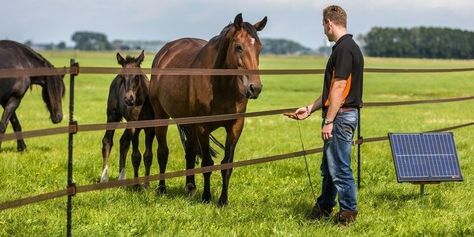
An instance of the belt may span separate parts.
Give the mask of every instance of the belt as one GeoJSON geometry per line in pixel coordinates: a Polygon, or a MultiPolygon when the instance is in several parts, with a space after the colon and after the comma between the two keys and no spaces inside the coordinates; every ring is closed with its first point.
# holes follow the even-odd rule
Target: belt
{"type": "Polygon", "coordinates": [[[355,107],[341,107],[339,110],[339,112],[346,112],[351,111],[355,111],[358,109],[355,107]]]}

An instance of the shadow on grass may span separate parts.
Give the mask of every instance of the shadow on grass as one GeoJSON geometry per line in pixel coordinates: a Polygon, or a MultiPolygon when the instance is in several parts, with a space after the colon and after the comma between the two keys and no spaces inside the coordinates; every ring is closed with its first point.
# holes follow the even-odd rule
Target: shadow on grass
{"type": "Polygon", "coordinates": [[[375,195],[376,199],[381,200],[383,200],[395,202],[404,202],[412,200],[416,200],[420,198],[420,195],[421,194],[412,192],[413,193],[395,193],[390,191],[390,192],[385,191],[385,192],[376,193],[375,195]]]}
{"type": "Polygon", "coordinates": [[[0,148],[0,153],[19,153],[19,154],[33,151],[36,152],[48,152],[52,150],[51,147],[43,146],[35,146],[37,145],[27,146],[27,147],[25,151],[17,151],[17,149],[16,145],[14,146],[8,146],[0,148]]]}

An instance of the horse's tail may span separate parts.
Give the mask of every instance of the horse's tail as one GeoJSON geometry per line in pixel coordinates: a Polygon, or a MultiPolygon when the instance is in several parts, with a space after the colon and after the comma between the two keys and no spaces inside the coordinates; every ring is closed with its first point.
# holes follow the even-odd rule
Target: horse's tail
{"type": "MultiPolygon", "coordinates": [[[[189,142],[191,132],[190,131],[189,127],[178,125],[178,128],[182,144],[186,152],[187,143],[189,142]]],[[[223,150],[225,149],[225,146],[220,142],[211,134],[210,135],[210,140],[216,145],[223,150]]],[[[210,152],[211,157],[216,157],[219,153],[211,146],[209,146],[210,152]]],[[[203,156],[202,150],[200,145],[198,143],[197,146],[197,155],[202,158],[203,156]]],[[[199,162],[197,158],[196,163],[198,163],[199,162]]]]}

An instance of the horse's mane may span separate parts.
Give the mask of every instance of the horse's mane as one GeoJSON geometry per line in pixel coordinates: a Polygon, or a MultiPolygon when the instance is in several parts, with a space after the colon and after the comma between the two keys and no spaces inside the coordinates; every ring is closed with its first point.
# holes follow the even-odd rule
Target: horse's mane
{"type": "Polygon", "coordinates": [[[29,47],[25,45],[14,41],[10,41],[10,42],[18,47],[23,50],[23,52],[27,55],[42,61],[45,67],[54,67],[49,61],[40,54],[36,52],[32,49],[29,47]]]}
{"type": "Polygon", "coordinates": [[[125,59],[124,64],[126,64],[133,63],[137,61],[137,58],[129,55],[127,55],[125,59]]]}

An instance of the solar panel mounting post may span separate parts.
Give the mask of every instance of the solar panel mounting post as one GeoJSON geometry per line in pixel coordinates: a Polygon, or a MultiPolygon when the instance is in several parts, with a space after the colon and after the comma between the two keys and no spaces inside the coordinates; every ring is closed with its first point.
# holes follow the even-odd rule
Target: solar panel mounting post
{"type": "Polygon", "coordinates": [[[442,182],[412,182],[412,184],[419,184],[420,186],[420,197],[424,197],[422,196],[426,195],[425,190],[425,184],[438,184],[442,182]]]}

